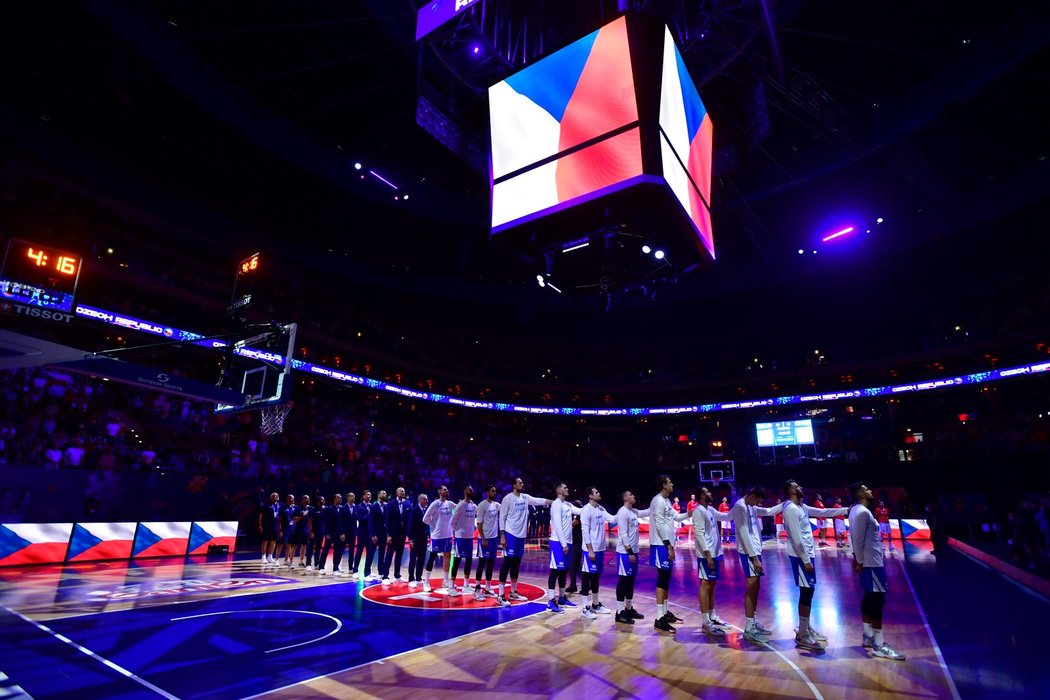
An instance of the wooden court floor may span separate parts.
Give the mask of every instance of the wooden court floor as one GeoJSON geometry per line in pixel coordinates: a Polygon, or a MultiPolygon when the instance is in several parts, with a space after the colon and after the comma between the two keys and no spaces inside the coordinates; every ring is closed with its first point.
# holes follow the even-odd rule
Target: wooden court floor
{"type": "MultiPolygon", "coordinates": [[[[6,614],[0,625],[0,659],[19,665],[0,668],[28,697],[184,697],[567,698],[950,698],[958,696],[913,592],[899,548],[889,553],[887,568],[890,587],[886,611],[886,639],[909,656],[905,663],[872,658],[860,647],[859,584],[847,552],[832,548],[818,552],[818,582],[811,623],[829,638],[828,649],[819,655],[794,648],[796,589],[791,580],[785,548],[769,541],[757,619],[774,630],[770,645],[750,644],[737,629],[721,640],[700,634],[695,563],[689,544],[680,545],[671,592],[672,610],[684,620],[673,637],[653,630],[655,570],[642,566],[634,606],[647,617],[631,628],[615,624],[609,615],[585,621],[576,607],[559,616],[545,611],[546,552],[530,552],[523,566],[522,587],[534,601],[503,611],[490,601],[477,608],[469,597],[425,596],[401,583],[367,592],[364,583],[263,567],[256,559],[158,561],[145,566],[118,563],[0,571],[0,601],[6,614]]],[[[743,577],[735,551],[729,548],[715,603],[719,615],[737,627],[743,627],[743,577]]],[[[607,567],[600,599],[614,606],[615,567],[607,567]]],[[[909,545],[909,558],[929,555],[909,545]]]]}

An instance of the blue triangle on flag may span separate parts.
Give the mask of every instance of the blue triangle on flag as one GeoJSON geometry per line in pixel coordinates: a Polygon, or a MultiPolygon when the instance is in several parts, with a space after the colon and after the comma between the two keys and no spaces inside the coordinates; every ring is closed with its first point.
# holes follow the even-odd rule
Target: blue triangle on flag
{"type": "Polygon", "coordinates": [[[906,539],[912,534],[919,529],[903,520],[903,518],[900,522],[900,527],[902,538],[906,539]]]}
{"type": "Polygon", "coordinates": [[[196,523],[193,523],[191,529],[189,541],[189,551],[192,552],[204,544],[213,539],[213,536],[207,532],[196,523]]]}
{"type": "Polygon", "coordinates": [[[0,559],[3,559],[20,550],[28,546],[32,543],[18,535],[13,531],[4,526],[0,525],[0,559]]]}
{"type": "Polygon", "coordinates": [[[163,538],[154,533],[143,523],[139,523],[135,538],[132,554],[132,556],[136,556],[150,547],[161,541],[163,538]]]}
{"type": "Polygon", "coordinates": [[[67,559],[72,559],[76,557],[104,541],[90,532],[81,525],[76,523],[73,532],[67,559]]]}

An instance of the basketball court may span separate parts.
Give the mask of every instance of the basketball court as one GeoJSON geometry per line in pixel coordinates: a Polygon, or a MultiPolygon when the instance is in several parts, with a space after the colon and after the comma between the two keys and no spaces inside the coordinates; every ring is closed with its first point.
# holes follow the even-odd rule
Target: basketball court
{"type": "MultiPolygon", "coordinates": [[[[587,622],[576,608],[555,616],[545,610],[546,553],[533,551],[525,558],[520,590],[529,600],[501,609],[491,597],[482,602],[412,589],[402,582],[386,587],[338,578],[307,576],[290,569],[263,567],[254,556],[7,569],[0,572],[1,640],[6,675],[29,696],[209,698],[213,697],[411,697],[750,697],[874,698],[1035,697],[1047,686],[1037,673],[1022,670],[996,695],[979,678],[983,664],[1001,669],[1011,665],[994,652],[973,667],[961,694],[949,669],[955,648],[945,658],[912,584],[912,571],[928,585],[938,586],[928,544],[908,544],[889,551],[888,572],[891,588],[886,613],[887,637],[909,657],[905,663],[870,658],[860,646],[858,605],[861,593],[849,553],[831,547],[818,552],[819,579],[812,623],[830,639],[826,653],[803,652],[794,647],[795,600],[785,549],[767,541],[765,551],[767,570],[757,616],[775,631],[769,645],[752,644],[735,628],[722,640],[700,634],[692,546],[680,544],[672,588],[672,610],[685,620],[671,636],[653,630],[655,569],[642,565],[635,606],[647,617],[632,627],[615,624],[609,616],[587,622]]],[[[732,551],[728,551],[726,573],[717,590],[717,611],[734,626],[742,623],[743,578],[732,551]]],[[[611,605],[613,576],[606,575],[601,598],[611,605]]],[[[1033,612],[1046,615],[1049,602],[1028,600],[1033,612]]],[[[948,588],[935,593],[944,603],[956,595],[948,588]]]]}

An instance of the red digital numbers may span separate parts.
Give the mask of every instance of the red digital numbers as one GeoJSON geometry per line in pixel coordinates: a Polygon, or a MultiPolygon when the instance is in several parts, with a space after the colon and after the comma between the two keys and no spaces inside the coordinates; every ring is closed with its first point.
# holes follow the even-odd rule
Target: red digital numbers
{"type": "Polygon", "coordinates": [[[35,261],[37,266],[45,266],[47,262],[47,257],[42,250],[35,250],[31,246],[28,250],[27,257],[35,261]]]}
{"type": "Polygon", "coordinates": [[[239,269],[240,274],[247,274],[256,270],[259,266],[260,258],[259,254],[255,254],[241,262],[239,269]]]}
{"type": "Polygon", "coordinates": [[[56,270],[62,274],[69,275],[75,275],[77,268],[77,259],[69,256],[60,256],[56,263],[56,270]]]}

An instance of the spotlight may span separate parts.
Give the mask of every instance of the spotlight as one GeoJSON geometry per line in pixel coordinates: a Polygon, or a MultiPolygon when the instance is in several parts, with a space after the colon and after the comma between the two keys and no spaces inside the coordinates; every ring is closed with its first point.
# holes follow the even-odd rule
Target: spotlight
{"type": "Polygon", "coordinates": [[[541,288],[545,287],[546,283],[543,275],[541,274],[537,274],[536,277],[538,283],[541,288]]]}
{"type": "Polygon", "coordinates": [[[355,162],[354,165],[354,169],[357,170],[361,170],[363,166],[362,165],[360,162],[355,162]]]}
{"type": "Polygon", "coordinates": [[[802,249],[798,249],[798,251],[797,251],[799,255],[803,255],[804,254],[804,250],[802,249]]]}
{"type": "Polygon", "coordinates": [[[876,223],[879,224],[883,223],[884,219],[882,217],[878,217],[876,220],[876,223]]]}
{"type": "Polygon", "coordinates": [[[409,195],[407,194],[406,193],[403,197],[403,200],[407,200],[409,199],[409,195]]]}
{"type": "Polygon", "coordinates": [[[650,246],[648,245],[643,245],[642,248],[642,252],[645,254],[650,254],[652,250],[650,246]]]}
{"type": "Polygon", "coordinates": [[[476,56],[480,54],[481,49],[480,45],[476,44],[474,44],[471,50],[472,54],[476,56]]]}
{"type": "Polygon", "coordinates": [[[665,255],[664,251],[660,250],[656,250],[654,254],[654,256],[657,260],[661,260],[664,259],[665,255]]]}

